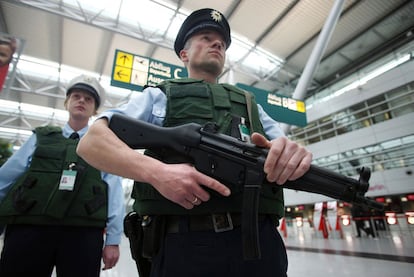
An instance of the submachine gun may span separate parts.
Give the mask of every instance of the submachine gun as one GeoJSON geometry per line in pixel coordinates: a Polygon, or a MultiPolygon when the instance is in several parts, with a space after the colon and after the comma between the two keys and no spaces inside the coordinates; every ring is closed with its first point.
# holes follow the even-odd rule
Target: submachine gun
{"type": "MultiPolygon", "coordinates": [[[[208,123],[204,126],[194,123],[173,127],[162,127],[115,113],[110,120],[109,127],[120,139],[133,149],[160,148],[167,148],[172,149],[189,158],[197,170],[223,183],[243,186],[242,231],[244,255],[244,259],[260,259],[260,251],[258,239],[258,210],[260,190],[263,184],[276,185],[268,182],[263,169],[268,150],[239,140],[233,137],[218,133],[215,123],[208,123]]],[[[383,205],[364,196],[369,187],[370,168],[361,168],[359,180],[354,179],[315,165],[311,165],[310,169],[300,178],[294,181],[287,181],[282,187],[288,189],[310,192],[320,194],[354,204],[382,210],[383,205]]]]}

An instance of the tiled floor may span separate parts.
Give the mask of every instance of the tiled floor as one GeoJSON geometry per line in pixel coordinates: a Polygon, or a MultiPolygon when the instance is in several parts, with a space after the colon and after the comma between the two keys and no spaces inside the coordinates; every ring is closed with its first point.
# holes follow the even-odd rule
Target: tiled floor
{"type": "Polygon", "coordinates": [[[290,238],[285,240],[289,258],[289,277],[304,276],[312,277],[321,276],[333,276],[337,277],[356,276],[364,276],[387,277],[395,276],[402,277],[414,277],[414,242],[413,237],[409,238],[393,237],[385,237],[376,239],[348,237],[344,239],[327,239],[315,238],[310,241],[300,241],[296,238],[290,238]]]}
{"type": "MultiPolygon", "coordinates": [[[[325,277],[329,276],[342,277],[358,277],[362,276],[367,277],[371,276],[380,277],[414,277],[414,232],[395,233],[389,232],[380,234],[379,238],[374,239],[365,237],[359,238],[355,238],[351,230],[345,231],[342,238],[331,233],[332,238],[324,239],[313,231],[297,232],[293,230],[289,230],[287,237],[284,237],[289,259],[289,268],[288,273],[289,277],[325,277]]],[[[131,257],[129,249],[129,243],[124,236],[121,245],[121,255],[120,260],[116,267],[110,270],[102,271],[101,277],[133,277],[138,275],[134,262],[131,257]]]]}
{"type": "MultiPolygon", "coordinates": [[[[335,234],[330,235],[334,238],[325,239],[311,231],[307,231],[307,235],[292,232],[285,239],[289,261],[289,268],[288,273],[289,277],[325,277],[329,276],[342,277],[358,277],[362,276],[367,277],[373,276],[378,277],[414,277],[414,233],[410,232],[402,233],[383,233],[376,239],[364,237],[358,239],[353,235],[352,230],[345,231],[342,238],[335,238],[335,234]]],[[[130,257],[129,250],[129,245],[127,240],[123,240],[121,247],[122,251],[122,255],[118,265],[113,269],[101,273],[101,277],[123,277],[138,276],[135,265],[130,257]]]]}

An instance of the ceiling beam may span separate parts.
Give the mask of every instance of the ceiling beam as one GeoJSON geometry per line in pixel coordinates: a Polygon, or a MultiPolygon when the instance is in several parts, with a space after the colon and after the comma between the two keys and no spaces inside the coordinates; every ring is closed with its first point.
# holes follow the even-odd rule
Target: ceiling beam
{"type": "Polygon", "coordinates": [[[347,77],[382,57],[396,50],[406,44],[414,40],[414,35],[406,35],[409,34],[414,34],[414,26],[413,26],[400,33],[400,34],[388,40],[371,51],[362,56],[325,78],[323,85],[315,89],[308,91],[308,97],[309,97],[322,90],[347,77]]]}
{"type": "MultiPolygon", "coordinates": [[[[376,48],[355,60],[349,62],[347,66],[343,67],[340,71],[332,72],[332,74],[322,80],[318,80],[314,79],[315,84],[319,84],[314,88],[308,90],[307,97],[310,97],[319,91],[339,81],[373,61],[370,56],[374,57],[374,53],[380,53],[385,54],[395,50],[398,47],[393,47],[392,43],[385,42],[385,43],[376,48]],[[384,50],[387,45],[391,48],[387,51],[384,50]],[[351,71],[350,68],[356,69],[351,71]]],[[[345,47],[359,38],[363,36],[393,14],[403,9],[410,4],[411,0],[406,0],[391,11],[380,18],[340,45],[334,49],[333,49],[323,57],[320,63],[321,64],[339,53],[345,47]]],[[[320,34],[318,32],[288,56],[287,60],[291,59],[291,58],[320,34]]],[[[354,9],[357,9],[361,1],[356,1],[342,13],[341,17],[354,9]]],[[[300,78],[300,74],[289,82],[295,83],[300,78]]],[[[401,35],[400,34],[390,40],[392,41],[401,35]]],[[[376,59],[382,56],[380,55],[375,55],[376,59]]]]}

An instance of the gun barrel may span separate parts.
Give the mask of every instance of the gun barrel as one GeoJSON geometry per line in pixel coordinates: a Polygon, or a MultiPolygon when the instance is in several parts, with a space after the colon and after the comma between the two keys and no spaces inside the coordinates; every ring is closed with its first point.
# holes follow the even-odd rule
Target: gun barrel
{"type": "Polygon", "coordinates": [[[359,183],[357,180],[341,175],[329,170],[320,168],[319,166],[311,165],[310,169],[303,176],[298,179],[294,181],[289,181],[284,184],[285,188],[304,191],[322,194],[330,197],[343,200],[349,202],[353,201],[357,192],[359,192],[359,183]]]}
{"type": "Polygon", "coordinates": [[[373,208],[379,210],[383,210],[383,205],[375,201],[364,196],[369,186],[367,176],[369,173],[368,167],[361,171],[364,176],[358,180],[342,175],[330,170],[315,165],[311,165],[311,168],[300,178],[294,181],[288,181],[283,185],[285,188],[321,194],[336,199],[343,200],[343,201],[373,208]]]}
{"type": "Polygon", "coordinates": [[[384,210],[384,205],[381,203],[377,202],[362,195],[357,195],[357,196],[353,202],[355,204],[361,206],[369,207],[370,208],[381,211],[384,210]]]}

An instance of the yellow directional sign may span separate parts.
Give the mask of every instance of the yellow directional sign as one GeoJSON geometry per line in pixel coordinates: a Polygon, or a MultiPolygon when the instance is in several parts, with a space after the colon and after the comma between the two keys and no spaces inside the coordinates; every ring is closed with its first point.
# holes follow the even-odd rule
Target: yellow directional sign
{"type": "Polygon", "coordinates": [[[185,68],[163,62],[146,57],[144,57],[116,49],[113,67],[111,85],[133,90],[140,91],[147,85],[150,85],[154,86],[167,79],[178,78],[182,78],[187,76],[187,72],[185,68]]]}
{"type": "Polygon", "coordinates": [[[121,82],[129,83],[129,82],[131,78],[133,61],[134,61],[134,56],[131,54],[125,52],[119,51],[116,54],[115,60],[115,64],[112,79],[121,82]]]}
{"type": "Polygon", "coordinates": [[[297,106],[297,111],[300,112],[305,113],[306,111],[306,109],[305,102],[301,101],[298,101],[296,102],[297,106]]]}
{"type": "Polygon", "coordinates": [[[125,52],[119,51],[118,51],[116,55],[116,65],[128,68],[132,68],[133,63],[134,59],[134,55],[125,52]]]}
{"type": "Polygon", "coordinates": [[[120,66],[115,66],[115,69],[113,75],[113,79],[117,81],[128,83],[130,82],[132,69],[120,66]]]}

